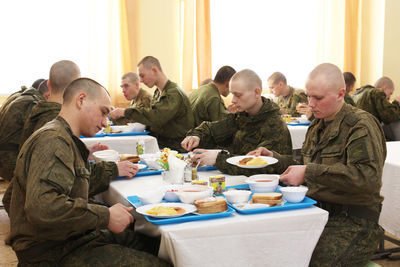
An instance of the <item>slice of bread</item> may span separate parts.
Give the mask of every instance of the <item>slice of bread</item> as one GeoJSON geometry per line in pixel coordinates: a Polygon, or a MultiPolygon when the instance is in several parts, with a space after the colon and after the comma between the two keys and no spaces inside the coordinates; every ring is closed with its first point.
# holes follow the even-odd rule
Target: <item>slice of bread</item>
{"type": "Polygon", "coordinates": [[[273,206],[281,203],[282,201],[282,193],[272,192],[274,193],[254,193],[252,196],[252,203],[257,203],[270,204],[270,206],[273,206]]]}
{"type": "Polygon", "coordinates": [[[119,155],[120,161],[124,161],[127,160],[133,163],[138,163],[140,161],[140,157],[138,155],[128,154],[121,154],[119,155]]]}
{"type": "Polygon", "coordinates": [[[227,205],[226,201],[224,197],[209,197],[204,199],[196,200],[194,201],[194,205],[195,205],[199,214],[217,213],[226,211],[227,209],[227,205]]]}

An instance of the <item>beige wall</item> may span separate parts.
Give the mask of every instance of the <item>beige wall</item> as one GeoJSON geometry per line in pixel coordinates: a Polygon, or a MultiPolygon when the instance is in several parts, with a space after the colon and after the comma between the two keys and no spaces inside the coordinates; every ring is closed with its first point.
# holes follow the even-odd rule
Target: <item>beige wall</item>
{"type": "Polygon", "coordinates": [[[383,66],[382,70],[382,74],[389,77],[394,81],[395,87],[395,91],[392,97],[395,96],[400,96],[400,54],[399,50],[400,42],[400,19],[399,15],[400,5],[400,1],[396,0],[386,0],[385,13],[384,25],[385,25],[384,33],[383,66]]]}

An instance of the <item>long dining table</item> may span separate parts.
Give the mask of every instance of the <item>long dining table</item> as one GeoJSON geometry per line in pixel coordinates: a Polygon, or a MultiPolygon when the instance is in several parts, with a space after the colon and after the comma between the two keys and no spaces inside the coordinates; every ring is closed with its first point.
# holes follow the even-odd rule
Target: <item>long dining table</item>
{"type": "MultiPolygon", "coordinates": [[[[328,212],[319,208],[312,206],[303,209],[244,215],[233,213],[229,217],[199,221],[194,221],[165,225],[153,225],[142,216],[134,211],[133,215],[136,219],[135,230],[154,236],[161,235],[161,242],[159,256],[177,266],[308,266],[312,253],[328,219],[328,212]]],[[[120,179],[111,183],[109,188],[102,196],[104,201],[111,205],[117,203],[130,204],[127,200],[128,196],[136,195],[141,192],[148,191],[165,184],[162,174],[128,179],[120,179]]],[[[246,177],[225,175],[227,186],[232,185],[243,184],[246,177]]],[[[209,176],[221,174],[218,170],[199,172],[199,179],[208,180],[209,176]]]]}

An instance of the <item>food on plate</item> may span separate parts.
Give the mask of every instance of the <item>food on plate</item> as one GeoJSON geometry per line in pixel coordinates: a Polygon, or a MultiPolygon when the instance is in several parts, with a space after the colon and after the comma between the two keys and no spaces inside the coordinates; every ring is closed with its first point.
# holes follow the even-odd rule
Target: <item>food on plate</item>
{"type": "Polygon", "coordinates": [[[163,216],[178,215],[183,214],[186,212],[183,208],[179,207],[174,207],[160,206],[156,206],[145,212],[150,215],[163,216]]]}
{"type": "Polygon", "coordinates": [[[195,205],[199,214],[203,214],[216,213],[223,212],[227,210],[227,203],[224,197],[209,197],[197,200],[194,201],[194,205],[195,205]]]}
{"type": "Polygon", "coordinates": [[[248,166],[252,166],[263,165],[267,164],[267,162],[261,158],[255,157],[257,158],[254,158],[249,161],[248,161],[246,165],[248,166]]]}
{"type": "Polygon", "coordinates": [[[257,157],[254,158],[250,157],[246,157],[248,158],[244,158],[238,162],[239,165],[254,166],[263,165],[267,164],[267,162],[261,158],[257,157]]]}
{"type": "Polygon", "coordinates": [[[122,130],[118,130],[120,131],[109,131],[109,133],[114,134],[118,133],[122,133],[122,130]]]}
{"type": "Polygon", "coordinates": [[[124,161],[127,160],[133,163],[138,163],[140,161],[140,157],[138,155],[128,154],[121,154],[119,155],[120,161],[124,161]]]}
{"type": "Polygon", "coordinates": [[[248,162],[254,158],[251,157],[246,157],[248,158],[244,158],[238,161],[238,164],[241,165],[247,165],[247,161],[248,162]]]}
{"type": "Polygon", "coordinates": [[[252,197],[251,203],[258,203],[269,204],[270,206],[274,206],[282,203],[282,193],[273,192],[271,193],[254,193],[252,197]]]}

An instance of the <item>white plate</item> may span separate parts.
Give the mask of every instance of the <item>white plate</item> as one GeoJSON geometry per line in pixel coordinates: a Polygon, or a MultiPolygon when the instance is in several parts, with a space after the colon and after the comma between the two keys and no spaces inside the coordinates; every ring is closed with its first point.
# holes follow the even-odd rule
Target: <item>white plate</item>
{"type": "Polygon", "coordinates": [[[237,156],[226,159],[227,162],[234,165],[239,166],[237,167],[252,169],[265,167],[269,165],[274,164],[279,161],[276,158],[264,156],[259,156],[259,157],[267,162],[267,164],[261,165],[247,166],[249,165],[242,165],[238,164],[239,161],[245,158],[250,158],[248,157],[255,158],[257,157],[253,156],[245,155],[247,156],[237,156]]]}
{"type": "Polygon", "coordinates": [[[135,164],[139,169],[140,170],[147,168],[147,165],[143,164],[135,164]]]}
{"type": "Polygon", "coordinates": [[[179,217],[189,213],[195,212],[197,210],[195,206],[191,204],[180,203],[176,202],[171,202],[167,203],[164,203],[150,204],[139,207],[135,210],[140,214],[156,218],[170,218],[179,217]],[[179,207],[185,210],[185,213],[176,215],[155,215],[147,214],[147,211],[157,206],[175,207],[179,207]]]}

